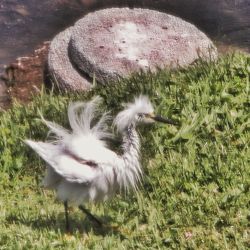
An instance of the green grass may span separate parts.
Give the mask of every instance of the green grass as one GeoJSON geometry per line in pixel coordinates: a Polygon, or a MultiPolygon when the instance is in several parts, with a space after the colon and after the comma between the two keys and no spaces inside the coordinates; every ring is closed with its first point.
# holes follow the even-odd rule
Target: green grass
{"type": "Polygon", "coordinates": [[[250,248],[250,188],[249,115],[250,59],[248,55],[237,54],[227,56],[214,63],[198,62],[189,68],[170,72],[162,70],[154,74],[138,74],[115,85],[97,88],[86,94],[55,95],[43,93],[34,99],[30,105],[23,106],[16,103],[11,110],[0,114],[0,150],[1,154],[0,165],[0,249],[245,249],[250,248]],[[44,169],[44,163],[21,141],[26,138],[46,140],[47,129],[39,120],[38,109],[42,112],[46,118],[67,126],[66,111],[69,102],[75,100],[88,100],[96,93],[104,98],[104,109],[112,110],[113,115],[120,109],[122,103],[133,99],[139,93],[148,94],[159,114],[181,120],[181,127],[167,126],[157,124],[138,128],[142,141],[142,160],[145,176],[141,190],[138,194],[118,195],[115,199],[100,205],[88,205],[91,211],[101,218],[108,224],[118,226],[118,229],[106,228],[97,228],[76,208],[72,208],[70,213],[72,232],[72,237],[65,236],[63,206],[56,201],[52,192],[44,190],[40,185],[44,169]]]}

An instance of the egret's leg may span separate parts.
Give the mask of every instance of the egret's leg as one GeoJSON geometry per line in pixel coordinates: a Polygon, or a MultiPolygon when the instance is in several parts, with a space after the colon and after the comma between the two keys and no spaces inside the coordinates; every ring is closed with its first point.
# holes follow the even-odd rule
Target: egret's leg
{"type": "Polygon", "coordinates": [[[68,210],[68,203],[66,200],[64,203],[65,213],[65,217],[66,227],[66,231],[69,232],[69,225],[68,210]]]}
{"type": "Polygon", "coordinates": [[[89,212],[84,206],[80,205],[79,208],[79,209],[85,213],[89,218],[95,222],[100,226],[104,225],[103,224],[103,222],[101,221],[89,212]]]}

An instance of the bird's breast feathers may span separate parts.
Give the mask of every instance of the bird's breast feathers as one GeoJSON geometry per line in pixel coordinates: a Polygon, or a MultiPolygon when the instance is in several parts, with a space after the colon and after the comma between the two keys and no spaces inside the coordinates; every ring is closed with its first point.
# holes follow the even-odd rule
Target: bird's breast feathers
{"type": "Polygon", "coordinates": [[[88,135],[90,136],[76,136],[66,143],[65,146],[66,150],[69,152],[71,156],[75,157],[75,159],[80,159],[91,162],[96,163],[97,165],[106,164],[112,166],[116,160],[118,156],[112,151],[108,149],[103,141],[97,140],[94,136],[88,135]]]}

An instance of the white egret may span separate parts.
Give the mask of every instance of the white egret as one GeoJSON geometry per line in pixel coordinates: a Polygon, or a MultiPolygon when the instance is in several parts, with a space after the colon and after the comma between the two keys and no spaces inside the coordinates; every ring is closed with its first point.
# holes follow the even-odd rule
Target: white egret
{"type": "Polygon", "coordinates": [[[83,204],[87,202],[93,202],[104,201],[111,197],[117,192],[123,189],[130,189],[137,190],[142,174],[139,156],[140,150],[140,141],[135,128],[138,123],[150,123],[156,121],[175,124],[174,121],[157,116],[153,114],[154,109],[148,97],[142,95],[134,99],[134,103],[127,104],[124,110],[119,113],[114,120],[114,124],[119,132],[123,134],[123,154],[120,155],[110,150],[105,142],[112,134],[108,132],[107,120],[111,117],[106,113],[102,114],[99,120],[97,120],[97,113],[101,98],[97,97],[86,103],[78,102],[70,105],[68,109],[68,116],[70,125],[72,130],[70,131],[52,122],[47,121],[42,117],[43,121],[55,136],[53,141],[41,142],[37,142],[30,140],[25,141],[47,164],[47,170],[43,183],[45,187],[56,190],[58,199],[64,202],[66,226],[66,230],[69,231],[68,208],[68,202],[75,204],[93,220],[101,225],[101,221],[92,215],[88,210],[84,208],[83,204]]]}

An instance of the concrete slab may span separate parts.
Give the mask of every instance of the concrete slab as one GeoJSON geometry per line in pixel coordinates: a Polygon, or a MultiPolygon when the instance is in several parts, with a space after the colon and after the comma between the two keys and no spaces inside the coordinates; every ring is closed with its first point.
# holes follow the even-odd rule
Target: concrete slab
{"type": "Polygon", "coordinates": [[[48,71],[51,79],[54,84],[60,89],[64,91],[80,91],[89,90],[92,85],[92,81],[87,79],[87,76],[78,71],[73,65],[70,60],[68,56],[68,47],[69,41],[71,36],[72,28],[70,27],[57,35],[53,40],[49,48],[48,61],[48,71]]]}
{"type": "Polygon", "coordinates": [[[143,70],[150,70],[154,71],[156,68],[184,66],[191,63],[200,57],[208,59],[217,57],[217,51],[210,39],[193,25],[178,18],[167,14],[152,10],[145,9],[111,8],[94,12],[87,15],[76,23],[73,29],[69,47],[69,51],[71,59],[80,70],[92,77],[95,75],[96,79],[100,82],[104,82],[116,80],[120,77],[128,77],[131,73],[143,70]]]}

